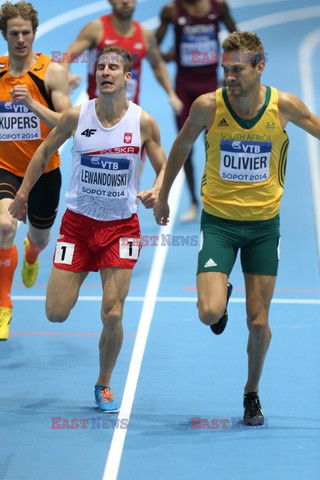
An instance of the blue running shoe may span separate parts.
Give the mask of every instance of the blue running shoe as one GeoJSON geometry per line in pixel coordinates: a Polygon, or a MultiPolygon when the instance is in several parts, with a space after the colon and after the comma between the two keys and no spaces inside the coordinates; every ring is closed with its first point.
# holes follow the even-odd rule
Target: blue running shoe
{"type": "Polygon", "coordinates": [[[95,390],[94,392],[95,396],[95,400],[99,411],[105,413],[118,413],[119,411],[119,406],[113,401],[114,393],[111,392],[109,387],[104,386],[100,385],[95,385],[95,390]]]}

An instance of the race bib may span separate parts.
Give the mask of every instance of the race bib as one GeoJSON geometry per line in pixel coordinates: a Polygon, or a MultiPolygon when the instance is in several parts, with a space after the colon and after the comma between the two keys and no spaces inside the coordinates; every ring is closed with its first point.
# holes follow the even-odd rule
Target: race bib
{"type": "Polygon", "coordinates": [[[139,255],[140,249],[140,238],[129,238],[125,237],[119,239],[119,257],[125,259],[133,259],[137,260],[139,255]]]}
{"type": "Polygon", "coordinates": [[[271,142],[237,141],[227,140],[221,140],[220,145],[220,177],[224,180],[236,182],[262,182],[268,180],[270,173],[270,159],[272,146],[271,142]]]}
{"type": "Polygon", "coordinates": [[[75,244],[64,242],[57,242],[55,252],[54,263],[71,265],[72,263],[73,256],[74,254],[75,244]]]}
{"type": "Polygon", "coordinates": [[[9,101],[5,102],[3,100],[0,104],[0,141],[36,140],[41,138],[40,127],[40,119],[35,115],[31,109],[19,102],[13,102],[9,101]]]}
{"type": "Polygon", "coordinates": [[[80,179],[79,183],[80,193],[94,197],[103,198],[122,199],[127,198],[128,194],[129,173],[130,161],[129,159],[115,159],[103,156],[95,156],[83,154],[82,153],[80,161],[80,179]]]}
{"type": "Polygon", "coordinates": [[[218,62],[218,42],[215,34],[214,32],[203,35],[198,35],[182,36],[180,47],[180,61],[182,66],[190,67],[195,66],[213,64],[218,62]]]}

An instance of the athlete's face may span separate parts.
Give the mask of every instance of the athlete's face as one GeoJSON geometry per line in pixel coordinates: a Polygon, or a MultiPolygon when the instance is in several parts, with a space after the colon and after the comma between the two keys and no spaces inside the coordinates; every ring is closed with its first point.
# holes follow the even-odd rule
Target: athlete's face
{"type": "Polygon", "coordinates": [[[133,15],[135,8],[136,4],[136,0],[109,0],[112,7],[113,14],[120,19],[123,20],[131,19],[133,15]]]}
{"type": "Polygon", "coordinates": [[[28,55],[32,51],[32,47],[35,36],[32,28],[32,24],[30,20],[24,20],[22,17],[18,16],[7,21],[7,30],[4,36],[8,44],[8,49],[9,55],[17,58],[21,57],[22,58],[28,55]]]}
{"type": "Polygon", "coordinates": [[[184,0],[184,3],[191,5],[194,5],[202,1],[200,0],[184,0]]]}
{"type": "Polygon", "coordinates": [[[124,72],[125,60],[122,56],[116,53],[110,52],[112,53],[107,53],[100,56],[99,61],[97,65],[96,76],[97,87],[98,87],[100,93],[105,94],[113,94],[123,89],[125,90],[126,85],[129,80],[131,76],[131,72],[124,72]]]}
{"type": "Polygon", "coordinates": [[[240,97],[248,94],[260,83],[260,79],[264,66],[264,62],[258,62],[256,66],[253,67],[251,62],[252,54],[250,52],[236,51],[237,52],[225,53],[223,54],[222,69],[223,67],[225,81],[231,96],[240,97]]]}

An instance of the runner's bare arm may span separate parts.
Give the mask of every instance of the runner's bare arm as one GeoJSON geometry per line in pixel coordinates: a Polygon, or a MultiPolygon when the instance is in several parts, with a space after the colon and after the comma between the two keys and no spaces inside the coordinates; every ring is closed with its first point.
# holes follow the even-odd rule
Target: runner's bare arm
{"type": "Polygon", "coordinates": [[[316,138],[320,139],[320,118],[310,111],[306,105],[297,97],[290,93],[283,92],[279,92],[279,115],[282,128],[285,128],[287,122],[291,122],[297,126],[301,128],[316,138]]]}
{"type": "MultiPolygon", "coordinates": [[[[176,17],[176,7],[175,3],[171,3],[164,6],[160,14],[160,24],[156,32],[155,31],[156,38],[158,45],[160,45],[167,32],[169,24],[174,24],[176,17]]],[[[167,63],[175,60],[176,54],[174,48],[173,48],[166,52],[160,52],[163,60],[167,63]]]]}
{"type": "Polygon", "coordinates": [[[92,50],[97,47],[99,43],[103,33],[103,26],[101,20],[98,18],[89,23],[82,28],[77,37],[70,45],[67,49],[65,57],[67,61],[61,63],[68,73],[69,85],[72,90],[78,86],[81,80],[81,76],[76,74],[71,74],[70,69],[72,59],[77,57],[87,50],[92,50]]]}
{"type": "Polygon", "coordinates": [[[76,107],[63,114],[57,126],[51,131],[49,135],[38,148],[30,161],[23,180],[14,200],[9,207],[9,211],[13,217],[26,222],[27,206],[28,197],[31,190],[45,169],[50,157],[74,132],[76,128],[79,115],[80,107],[76,107]]]}
{"type": "Polygon", "coordinates": [[[63,112],[67,110],[72,106],[69,94],[69,89],[66,71],[58,64],[51,63],[48,67],[45,80],[45,85],[48,93],[52,100],[54,111],[34,99],[30,94],[26,85],[15,85],[12,89],[11,94],[13,101],[20,102],[27,106],[43,121],[51,128],[55,127],[60,119],[63,112]]]}
{"type": "Polygon", "coordinates": [[[167,32],[168,26],[173,23],[174,23],[175,15],[175,3],[171,3],[164,6],[160,13],[160,24],[158,28],[155,33],[158,45],[160,45],[167,32]]]}
{"type": "Polygon", "coordinates": [[[141,133],[143,145],[154,170],[156,174],[156,178],[151,189],[138,192],[138,197],[142,202],[146,208],[153,208],[161,186],[166,162],[166,156],[162,146],[161,147],[160,132],[159,128],[153,117],[146,112],[143,111],[141,115],[141,133]]]}
{"type": "Polygon", "coordinates": [[[148,53],[147,58],[151,66],[158,81],[162,86],[168,94],[170,103],[176,114],[180,113],[183,107],[183,104],[176,94],[170,80],[168,72],[165,63],[161,57],[160,51],[159,51],[154,33],[149,30],[143,29],[144,36],[147,46],[148,53]]]}
{"type": "Polygon", "coordinates": [[[232,18],[228,4],[223,0],[217,0],[217,4],[219,11],[219,15],[220,19],[225,25],[230,33],[231,33],[238,30],[237,29],[234,19],[232,18]]]}
{"type": "Polygon", "coordinates": [[[173,183],[175,179],[186,160],[190,152],[193,145],[200,134],[203,130],[208,131],[213,121],[215,113],[215,94],[205,94],[197,98],[193,103],[190,110],[189,116],[183,126],[175,140],[171,149],[166,167],[162,185],[157,202],[154,208],[154,213],[157,223],[161,225],[167,225],[169,218],[169,212],[168,197],[173,183]]]}

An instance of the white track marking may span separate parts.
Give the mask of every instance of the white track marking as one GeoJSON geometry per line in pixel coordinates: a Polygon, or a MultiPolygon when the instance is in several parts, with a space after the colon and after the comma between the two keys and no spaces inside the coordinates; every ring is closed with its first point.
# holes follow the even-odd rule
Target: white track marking
{"type": "MultiPolygon", "coordinates": [[[[311,111],[315,112],[316,108],[315,103],[315,87],[313,78],[318,80],[318,76],[313,76],[312,67],[316,66],[312,61],[312,57],[314,54],[314,50],[320,45],[320,29],[317,29],[306,36],[299,49],[299,58],[300,80],[303,100],[311,111]]],[[[310,174],[312,189],[314,212],[314,219],[316,228],[317,242],[318,261],[320,265],[320,183],[319,150],[319,140],[307,133],[307,142],[310,174]]]]}
{"type": "MultiPolygon", "coordinates": [[[[127,418],[129,423],[136,389],[142,362],[152,320],[153,314],[157,299],[157,296],[169,247],[157,245],[150,273],[141,315],[139,323],[125,388],[119,414],[119,418],[127,418]]],[[[120,429],[115,431],[110,447],[103,477],[103,480],[113,480],[117,478],[119,468],[127,429],[120,429]]],[[[170,234],[173,229],[183,185],[183,178],[184,178],[181,171],[173,186],[169,200],[171,207],[169,226],[160,228],[160,234],[170,234]]]]}
{"type": "MultiPolygon", "coordinates": [[[[300,299],[280,298],[272,299],[272,303],[277,304],[301,304],[305,305],[310,304],[315,305],[320,304],[320,299],[300,299]]],[[[196,303],[198,297],[158,297],[154,296],[154,302],[161,302],[168,303],[166,302],[181,303],[196,303]]],[[[24,296],[22,295],[14,295],[10,298],[15,301],[45,301],[46,298],[45,295],[24,296]]],[[[77,301],[92,302],[101,302],[103,296],[86,296],[80,295],[77,301]]],[[[126,298],[126,302],[147,302],[147,296],[130,296],[126,298]]],[[[228,303],[245,303],[245,298],[231,298],[228,303]]],[[[150,293],[147,290],[146,294],[150,293]]]]}

